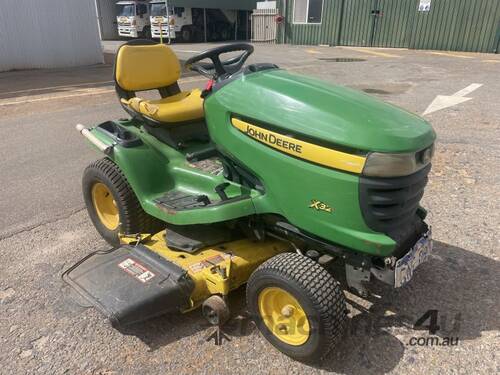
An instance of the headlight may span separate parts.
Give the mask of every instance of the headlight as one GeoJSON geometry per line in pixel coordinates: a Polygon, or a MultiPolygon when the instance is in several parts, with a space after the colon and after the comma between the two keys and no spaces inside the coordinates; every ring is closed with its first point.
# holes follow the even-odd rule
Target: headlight
{"type": "Polygon", "coordinates": [[[375,152],[368,154],[363,171],[363,175],[377,177],[395,177],[411,175],[429,164],[434,153],[434,145],[417,152],[396,154],[375,152]]]}

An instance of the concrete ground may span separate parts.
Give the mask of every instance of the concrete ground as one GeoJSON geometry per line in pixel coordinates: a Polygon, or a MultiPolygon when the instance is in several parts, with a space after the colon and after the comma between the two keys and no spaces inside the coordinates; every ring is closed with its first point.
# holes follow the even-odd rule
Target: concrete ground
{"type": "MultiPolygon", "coordinates": [[[[236,329],[234,322],[226,330],[231,341],[218,346],[205,340],[212,332],[198,311],[183,315],[165,316],[120,332],[110,327],[95,310],[82,307],[61,283],[61,272],[90,251],[108,247],[94,229],[85,211],[81,193],[81,174],[86,165],[102,156],[89,148],[73,128],[76,123],[91,125],[112,118],[126,117],[114,94],[110,65],[43,71],[14,71],[0,74],[0,172],[1,178],[0,209],[0,346],[0,374],[48,373],[109,374],[219,373],[310,373],[369,374],[402,373],[490,374],[498,372],[500,280],[498,231],[500,226],[498,161],[500,132],[500,55],[490,55],[389,49],[338,48],[261,45],[256,47],[252,61],[272,62],[297,73],[315,76],[330,82],[362,90],[421,115],[437,95],[449,96],[475,83],[483,85],[466,95],[472,100],[426,115],[438,134],[436,156],[423,203],[430,211],[429,219],[434,229],[435,251],[431,260],[420,267],[410,283],[399,291],[377,286],[377,295],[363,300],[349,293],[350,327],[341,345],[320,364],[313,366],[298,363],[279,353],[253,329],[236,329]],[[459,340],[456,346],[412,345],[412,337],[434,337],[426,332],[413,330],[413,324],[428,310],[438,310],[440,330],[436,333],[440,340],[450,336],[459,340]]],[[[174,45],[175,52],[183,59],[209,46],[205,45],[174,45]]],[[[237,317],[243,310],[243,291],[238,291],[230,298],[237,317]]],[[[181,87],[203,86],[205,79],[191,75],[181,80],[181,87]]],[[[112,52],[117,46],[109,42],[104,47],[112,52]]]]}

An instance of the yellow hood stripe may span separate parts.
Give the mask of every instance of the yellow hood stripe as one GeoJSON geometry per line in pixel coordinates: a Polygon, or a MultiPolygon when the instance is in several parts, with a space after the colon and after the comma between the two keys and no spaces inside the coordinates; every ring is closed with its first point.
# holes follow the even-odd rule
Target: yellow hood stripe
{"type": "Polygon", "coordinates": [[[361,173],[365,164],[366,158],[362,156],[354,155],[334,150],[314,144],[306,142],[259,127],[236,118],[232,118],[231,123],[237,129],[248,136],[260,142],[285,153],[292,155],[298,158],[329,167],[354,173],[361,173]]]}

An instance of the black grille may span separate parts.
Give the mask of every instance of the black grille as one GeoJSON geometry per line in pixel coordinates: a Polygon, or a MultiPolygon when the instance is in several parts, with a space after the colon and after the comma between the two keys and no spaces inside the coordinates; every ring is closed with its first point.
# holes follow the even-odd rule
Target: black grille
{"type": "Polygon", "coordinates": [[[377,178],[362,176],[360,179],[360,204],[363,216],[366,223],[370,228],[378,232],[382,232],[389,235],[399,232],[416,220],[416,213],[426,185],[428,180],[428,176],[431,166],[430,164],[421,170],[409,176],[388,178],[377,178]]]}

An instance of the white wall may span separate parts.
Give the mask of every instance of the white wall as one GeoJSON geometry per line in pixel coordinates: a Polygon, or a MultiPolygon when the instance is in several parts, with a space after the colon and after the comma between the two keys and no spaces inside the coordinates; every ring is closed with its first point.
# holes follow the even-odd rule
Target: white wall
{"type": "Polygon", "coordinates": [[[95,0],[96,4],[99,9],[100,18],[101,26],[101,40],[115,40],[120,39],[118,32],[118,28],[116,19],[117,13],[117,6],[116,4],[117,0],[95,0]]]}
{"type": "Polygon", "coordinates": [[[99,37],[95,4],[94,0],[1,0],[0,15],[0,71],[17,69],[66,67],[102,63],[103,59],[99,37]]]}

